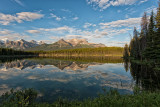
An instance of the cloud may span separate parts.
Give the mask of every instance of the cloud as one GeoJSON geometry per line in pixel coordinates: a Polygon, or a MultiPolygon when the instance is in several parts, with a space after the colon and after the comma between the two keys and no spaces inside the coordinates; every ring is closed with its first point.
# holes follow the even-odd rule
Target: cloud
{"type": "Polygon", "coordinates": [[[32,34],[39,33],[41,32],[37,30],[27,30],[27,32],[32,34]]]}
{"type": "Polygon", "coordinates": [[[106,32],[101,32],[101,35],[105,35],[104,36],[109,34],[106,32]]]}
{"type": "Polygon", "coordinates": [[[146,12],[150,14],[152,11],[155,13],[157,12],[157,7],[156,6],[152,6],[144,10],[146,11],[146,12]]]}
{"type": "Polygon", "coordinates": [[[0,36],[0,39],[4,39],[13,40],[26,39],[30,38],[28,35],[16,33],[12,33],[12,34],[0,36]]]}
{"type": "Polygon", "coordinates": [[[80,18],[77,17],[75,17],[71,19],[75,20],[78,20],[80,18]]]}
{"type": "Polygon", "coordinates": [[[111,38],[116,35],[128,33],[128,31],[132,30],[133,29],[124,28],[120,29],[116,29],[108,28],[110,29],[106,29],[100,30],[97,29],[93,32],[92,33],[93,37],[98,38],[105,38],[103,37],[111,38]]]}
{"type": "Polygon", "coordinates": [[[133,27],[139,25],[141,21],[141,17],[137,18],[130,18],[123,20],[119,20],[105,23],[101,23],[99,24],[103,27],[101,28],[104,29],[110,27],[133,27]]]}
{"type": "Polygon", "coordinates": [[[19,0],[14,0],[16,3],[24,7],[24,4],[19,0]]]}
{"type": "Polygon", "coordinates": [[[11,31],[10,31],[6,29],[0,31],[0,35],[4,35],[11,34],[11,31]]]}
{"type": "Polygon", "coordinates": [[[53,19],[54,17],[57,21],[61,21],[61,18],[52,13],[50,14],[53,19]]]}
{"type": "Polygon", "coordinates": [[[73,30],[73,28],[66,26],[62,26],[64,27],[51,28],[47,29],[45,28],[41,28],[38,30],[45,31],[56,32],[60,32],[58,31],[63,32],[72,32],[73,30]]]}
{"type": "MultiPolygon", "coordinates": [[[[58,40],[62,38],[67,39],[78,38],[82,39],[86,39],[90,42],[99,43],[107,44],[105,45],[109,46],[108,41],[113,41],[111,40],[116,39],[115,36],[119,38],[124,38],[124,41],[130,40],[126,38],[128,37],[128,36],[131,32],[133,30],[132,27],[137,26],[135,27],[139,27],[141,21],[141,17],[136,17],[138,18],[130,18],[122,20],[118,20],[110,22],[102,23],[96,24],[98,25],[91,23],[85,23],[83,27],[86,29],[82,29],[73,27],[65,26],[53,28],[38,28],[34,30],[36,30],[39,32],[44,33],[44,35],[50,39],[48,40],[58,40]],[[87,28],[92,27],[93,29],[91,30],[89,29],[88,30],[87,28]],[[95,26],[97,27],[94,27],[95,26]]],[[[115,45],[111,43],[109,43],[113,46],[121,46],[125,44],[126,42],[122,44],[119,43],[115,43],[115,45]]],[[[31,32],[31,33],[35,31],[30,30],[31,32]]]]}
{"type": "Polygon", "coordinates": [[[139,5],[148,1],[149,0],[143,0],[139,2],[139,5]]]}
{"type": "MultiPolygon", "coordinates": [[[[100,10],[102,10],[106,9],[111,6],[118,6],[127,5],[131,5],[137,2],[138,1],[140,0],[86,0],[88,4],[95,8],[100,8],[100,10]]],[[[141,0],[139,1],[143,1],[143,2],[147,0],[141,0]]]]}
{"type": "Polygon", "coordinates": [[[17,33],[15,32],[10,30],[4,29],[0,29],[0,39],[6,39],[13,40],[24,39],[28,39],[29,37],[29,36],[22,33],[23,34],[17,33]]]}
{"type": "Polygon", "coordinates": [[[61,9],[61,11],[65,12],[69,12],[70,14],[71,11],[67,9],[61,9]]]}
{"type": "Polygon", "coordinates": [[[16,15],[12,15],[8,14],[0,13],[0,24],[4,25],[8,25],[12,22],[16,22],[21,23],[24,21],[33,21],[33,20],[42,18],[44,15],[43,14],[28,12],[22,12],[20,13],[16,13],[16,15]]]}
{"type": "Polygon", "coordinates": [[[85,23],[83,27],[86,28],[91,27],[95,27],[97,25],[90,23],[85,23]]]}
{"type": "Polygon", "coordinates": [[[78,39],[85,38],[81,35],[66,35],[65,38],[67,39],[78,38],[78,39]]]}
{"type": "Polygon", "coordinates": [[[129,41],[108,41],[107,43],[109,44],[106,46],[119,46],[124,47],[125,44],[129,44],[129,41]]]}

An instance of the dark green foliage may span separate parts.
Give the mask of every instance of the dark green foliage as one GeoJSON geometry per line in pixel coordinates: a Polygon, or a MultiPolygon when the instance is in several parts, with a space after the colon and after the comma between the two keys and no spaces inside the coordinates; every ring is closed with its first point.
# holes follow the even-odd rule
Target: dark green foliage
{"type": "Polygon", "coordinates": [[[130,43],[130,47],[129,48],[130,52],[130,56],[137,59],[140,59],[140,52],[141,54],[140,49],[140,43],[138,34],[139,34],[137,30],[135,29],[137,28],[134,28],[133,37],[130,43]]]}
{"type": "Polygon", "coordinates": [[[30,105],[34,103],[35,99],[36,99],[38,94],[34,89],[30,89],[22,90],[15,91],[12,89],[11,91],[4,94],[0,97],[0,106],[9,107],[25,107],[30,105]]]}
{"type": "Polygon", "coordinates": [[[37,93],[34,90],[30,89],[22,91],[12,92],[9,94],[7,93],[2,96],[4,98],[1,103],[1,107],[159,107],[160,105],[160,93],[158,92],[153,92],[155,93],[149,92],[141,92],[139,88],[136,87],[133,95],[121,95],[117,92],[118,91],[113,89],[103,94],[99,95],[99,97],[93,99],[89,98],[85,100],[81,101],[77,101],[77,100],[70,101],[67,99],[57,99],[54,103],[48,104],[50,103],[40,102],[36,102],[35,99],[37,97],[37,93]],[[29,99],[30,98],[32,99],[29,99]]]}
{"type": "Polygon", "coordinates": [[[7,56],[12,55],[33,55],[36,54],[32,52],[28,52],[17,50],[15,50],[7,48],[0,48],[0,56],[2,56],[9,55],[7,56]]]}
{"type": "Polygon", "coordinates": [[[159,7],[157,11],[156,20],[156,32],[154,38],[154,43],[153,44],[155,52],[154,58],[156,62],[156,63],[160,63],[160,4],[159,2],[159,7]]]}
{"type": "Polygon", "coordinates": [[[155,19],[153,11],[152,12],[150,18],[148,30],[147,41],[146,48],[143,54],[144,54],[144,56],[147,60],[150,59],[154,59],[155,55],[154,53],[155,51],[155,45],[154,47],[155,39],[155,19]]]}

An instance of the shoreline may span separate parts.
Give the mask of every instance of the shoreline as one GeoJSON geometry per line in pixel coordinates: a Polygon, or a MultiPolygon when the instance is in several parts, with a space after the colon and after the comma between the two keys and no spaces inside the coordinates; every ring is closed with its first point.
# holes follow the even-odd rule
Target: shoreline
{"type": "Polygon", "coordinates": [[[6,57],[4,58],[9,57],[123,57],[123,55],[52,55],[44,54],[41,54],[37,55],[1,55],[0,58],[6,57]]]}
{"type": "Polygon", "coordinates": [[[37,57],[39,55],[4,55],[0,56],[0,58],[5,57],[37,57]]]}

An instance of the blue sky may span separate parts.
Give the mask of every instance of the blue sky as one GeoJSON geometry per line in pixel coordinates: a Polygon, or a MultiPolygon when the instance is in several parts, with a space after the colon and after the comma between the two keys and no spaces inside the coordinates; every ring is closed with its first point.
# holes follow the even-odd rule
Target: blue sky
{"type": "Polygon", "coordinates": [[[149,14],[154,9],[155,13],[158,6],[158,0],[0,0],[0,39],[4,39],[8,38],[10,40],[15,40],[24,39],[29,41],[32,40],[40,41],[44,41],[48,43],[52,43],[62,38],[66,39],[79,38],[87,39],[90,42],[98,43],[102,43],[108,46],[124,46],[124,44],[129,42],[130,38],[129,34],[132,34],[133,28],[134,26],[140,29],[139,24],[140,26],[141,17],[145,11],[149,14]]]}

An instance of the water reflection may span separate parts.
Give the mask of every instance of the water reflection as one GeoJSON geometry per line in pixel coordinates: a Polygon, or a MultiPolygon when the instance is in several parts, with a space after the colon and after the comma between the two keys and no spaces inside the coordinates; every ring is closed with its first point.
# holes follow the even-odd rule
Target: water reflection
{"type": "Polygon", "coordinates": [[[9,90],[12,88],[16,89],[33,88],[39,91],[39,95],[42,99],[41,100],[50,102],[55,100],[56,99],[60,96],[64,98],[65,97],[70,98],[68,99],[73,99],[77,98],[82,99],[90,97],[96,97],[98,93],[101,93],[103,88],[109,89],[112,88],[116,88],[118,89],[120,93],[125,94],[132,93],[133,82],[132,77],[130,74],[130,72],[126,72],[123,66],[122,59],[120,58],[114,57],[116,58],[93,58],[90,60],[86,58],[83,59],[77,58],[77,60],[73,58],[33,58],[19,59],[15,59],[12,61],[2,62],[0,65],[0,94],[4,93],[4,92],[9,90]]]}
{"type": "Polygon", "coordinates": [[[152,91],[159,90],[160,88],[160,73],[159,71],[154,69],[147,65],[143,64],[137,64],[133,62],[131,64],[130,71],[132,76],[136,82],[137,86],[138,86],[143,90],[147,90],[152,91]]]}

